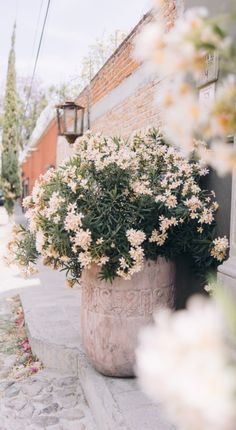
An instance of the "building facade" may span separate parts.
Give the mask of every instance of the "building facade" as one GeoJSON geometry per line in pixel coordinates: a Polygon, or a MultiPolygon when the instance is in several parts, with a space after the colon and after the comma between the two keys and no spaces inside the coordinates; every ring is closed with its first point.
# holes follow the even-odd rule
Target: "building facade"
{"type": "Polygon", "coordinates": [[[21,168],[23,197],[31,193],[36,180],[40,175],[45,173],[50,167],[56,167],[57,137],[57,125],[54,116],[54,106],[49,106],[43,111],[38,120],[34,131],[30,139],[28,144],[20,155],[20,160],[21,168]]]}

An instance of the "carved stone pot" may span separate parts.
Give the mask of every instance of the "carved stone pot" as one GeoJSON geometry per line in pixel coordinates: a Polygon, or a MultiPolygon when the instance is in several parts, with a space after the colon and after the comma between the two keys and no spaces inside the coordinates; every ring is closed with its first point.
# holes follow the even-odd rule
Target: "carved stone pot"
{"type": "Polygon", "coordinates": [[[175,269],[174,263],[160,256],[156,262],[149,260],[145,261],[143,271],[134,275],[131,280],[127,281],[117,277],[112,283],[98,280],[99,267],[95,265],[83,271],[81,280],[82,290],[81,325],[82,341],[86,352],[93,366],[104,375],[116,377],[127,377],[134,376],[135,356],[135,350],[137,346],[138,335],[141,328],[151,322],[153,313],[157,309],[163,307],[174,307],[174,291],[175,269]]]}

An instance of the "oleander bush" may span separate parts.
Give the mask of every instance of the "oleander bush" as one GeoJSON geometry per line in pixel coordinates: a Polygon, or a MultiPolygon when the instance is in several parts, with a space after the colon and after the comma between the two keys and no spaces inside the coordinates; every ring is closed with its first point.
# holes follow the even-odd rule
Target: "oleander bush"
{"type": "Polygon", "coordinates": [[[214,238],[215,214],[218,208],[214,192],[202,189],[201,180],[208,172],[197,160],[186,161],[176,149],[166,143],[158,130],[152,129],[145,134],[137,133],[129,142],[119,138],[107,138],[87,132],[75,145],[75,154],[63,165],[55,170],[50,170],[38,180],[31,195],[23,201],[27,210],[26,215],[29,221],[29,231],[23,233],[28,236],[28,245],[34,243],[29,262],[35,261],[38,254],[42,256],[44,264],[67,271],[69,283],[73,285],[80,278],[82,270],[89,267],[94,263],[100,266],[100,278],[111,281],[118,276],[129,280],[133,274],[142,270],[144,259],[156,260],[158,256],[164,256],[169,259],[173,259],[182,254],[189,254],[197,272],[202,275],[213,265],[225,258],[228,246],[227,238],[214,238]]]}

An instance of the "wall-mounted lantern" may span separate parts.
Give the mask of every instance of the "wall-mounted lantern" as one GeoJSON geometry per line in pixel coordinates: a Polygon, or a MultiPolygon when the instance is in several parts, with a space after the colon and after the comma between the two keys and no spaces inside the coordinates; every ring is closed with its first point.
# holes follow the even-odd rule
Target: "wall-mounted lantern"
{"type": "Polygon", "coordinates": [[[83,135],[84,123],[84,107],[80,106],[72,101],[66,101],[65,103],[56,106],[57,114],[58,130],[58,134],[65,137],[70,144],[73,144],[78,137],[83,135]]]}

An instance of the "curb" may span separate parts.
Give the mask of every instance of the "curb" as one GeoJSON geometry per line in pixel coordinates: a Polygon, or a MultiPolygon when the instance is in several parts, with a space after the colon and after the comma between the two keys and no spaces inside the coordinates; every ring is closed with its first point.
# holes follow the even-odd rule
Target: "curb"
{"type": "Polygon", "coordinates": [[[75,309],[75,296],[63,289],[63,296],[60,296],[59,287],[53,291],[53,301],[49,288],[42,287],[36,291],[30,290],[20,293],[25,316],[25,320],[31,346],[33,352],[42,362],[47,369],[78,376],[86,399],[98,430],[174,430],[174,427],[167,422],[160,405],[153,404],[140,390],[135,379],[106,377],[98,373],[89,362],[83,350],[80,340],[78,318],[73,320],[73,311],[79,316],[79,299],[75,309]],[[54,314],[57,310],[61,316],[60,306],[62,300],[66,309],[66,319],[59,321],[54,314]],[[76,329],[75,336],[72,340],[67,335],[71,329],[71,333],[76,329]],[[64,335],[62,339],[58,321],[63,325],[64,335]],[[43,300],[39,299],[43,294],[43,300]]]}

